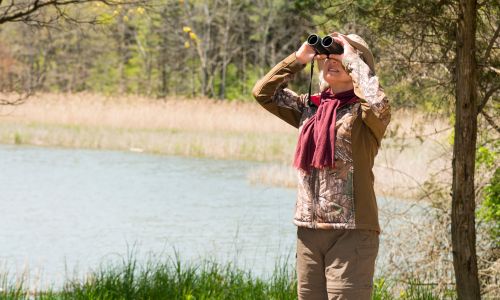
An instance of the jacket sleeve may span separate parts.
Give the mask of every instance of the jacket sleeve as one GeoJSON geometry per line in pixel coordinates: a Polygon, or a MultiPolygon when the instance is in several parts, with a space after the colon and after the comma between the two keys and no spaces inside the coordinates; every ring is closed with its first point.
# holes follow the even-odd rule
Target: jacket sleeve
{"type": "Polygon", "coordinates": [[[291,90],[286,88],[287,82],[293,78],[294,74],[302,70],[305,66],[296,60],[295,52],[279,63],[273,68],[262,78],[256,83],[252,91],[254,98],[267,110],[280,118],[289,124],[297,128],[299,127],[302,113],[304,109],[304,97],[300,96],[291,90]]]}
{"type": "Polygon", "coordinates": [[[379,146],[391,118],[391,112],[390,105],[382,87],[380,86],[378,77],[371,71],[369,67],[356,52],[351,55],[345,56],[342,63],[353,79],[354,88],[356,93],[361,99],[362,117],[363,121],[369,128],[374,135],[379,146]]]}

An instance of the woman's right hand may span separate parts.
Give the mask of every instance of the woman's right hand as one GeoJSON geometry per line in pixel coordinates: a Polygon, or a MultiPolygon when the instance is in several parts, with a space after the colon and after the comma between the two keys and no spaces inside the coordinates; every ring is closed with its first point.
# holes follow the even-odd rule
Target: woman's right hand
{"type": "Polygon", "coordinates": [[[306,42],[304,42],[301,46],[296,52],[296,58],[300,63],[305,64],[310,63],[313,58],[317,60],[323,59],[327,58],[327,55],[321,54],[316,55],[316,52],[312,46],[311,46],[306,42]]]}

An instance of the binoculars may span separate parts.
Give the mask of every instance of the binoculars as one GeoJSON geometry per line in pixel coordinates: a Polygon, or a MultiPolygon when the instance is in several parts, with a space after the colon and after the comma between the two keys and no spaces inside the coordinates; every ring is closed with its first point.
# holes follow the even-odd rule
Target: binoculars
{"type": "Polygon", "coordinates": [[[330,36],[326,36],[322,38],[315,34],[311,34],[307,39],[307,43],[312,47],[313,47],[317,54],[342,54],[344,51],[343,46],[338,43],[330,36]]]}

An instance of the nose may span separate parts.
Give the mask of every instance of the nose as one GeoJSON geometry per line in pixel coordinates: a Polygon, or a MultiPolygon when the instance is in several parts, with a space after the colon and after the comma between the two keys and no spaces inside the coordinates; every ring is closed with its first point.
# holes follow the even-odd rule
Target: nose
{"type": "Polygon", "coordinates": [[[340,63],[336,60],[332,58],[327,58],[327,64],[331,66],[335,66],[340,63]]]}

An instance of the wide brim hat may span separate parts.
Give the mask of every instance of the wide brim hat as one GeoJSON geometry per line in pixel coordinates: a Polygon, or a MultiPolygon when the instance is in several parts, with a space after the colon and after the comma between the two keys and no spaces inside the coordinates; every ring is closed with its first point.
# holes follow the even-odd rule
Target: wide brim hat
{"type": "Polygon", "coordinates": [[[373,73],[375,74],[375,64],[373,55],[369,48],[367,43],[359,36],[355,34],[350,34],[346,35],[336,32],[334,32],[329,35],[333,37],[340,36],[341,36],[352,46],[357,50],[362,58],[365,62],[370,68],[373,73]]]}

